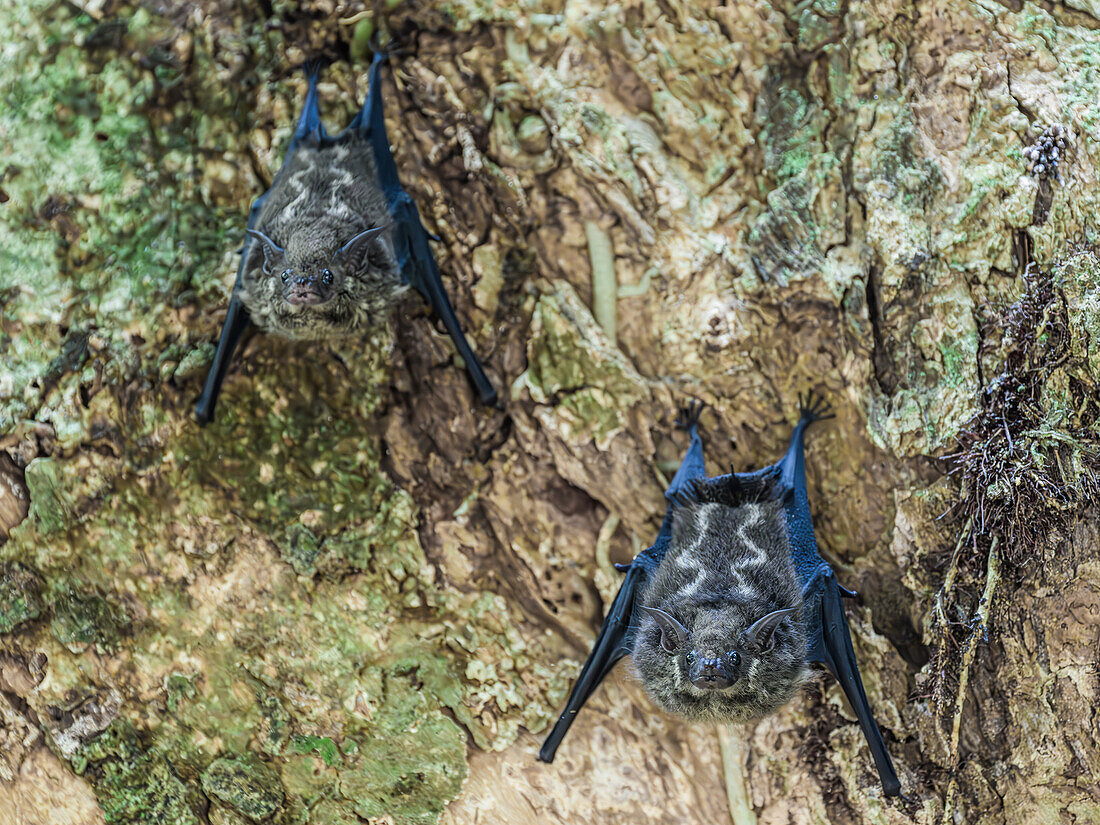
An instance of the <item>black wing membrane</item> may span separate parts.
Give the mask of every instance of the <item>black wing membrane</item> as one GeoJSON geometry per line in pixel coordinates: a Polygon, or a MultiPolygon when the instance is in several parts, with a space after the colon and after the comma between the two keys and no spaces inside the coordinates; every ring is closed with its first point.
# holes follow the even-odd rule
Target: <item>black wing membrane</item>
{"type": "Polygon", "coordinates": [[[573,687],[564,710],[540,749],[538,757],[542,762],[552,762],[558,748],[569,729],[577,713],[618,661],[630,653],[632,638],[631,627],[636,595],[647,574],[648,566],[636,564],[637,560],[629,566],[626,577],[605,618],[592,650],[573,687]]]}
{"type": "Polygon", "coordinates": [[[870,749],[886,796],[897,796],[900,792],[900,782],[870,707],[864,688],[856,660],[848,624],[841,599],[845,595],[854,595],[838,584],[831,568],[827,573],[822,573],[804,589],[804,603],[808,605],[813,624],[809,645],[808,660],[826,665],[838,680],[855,713],[870,749]]]}
{"type": "Polygon", "coordinates": [[[900,782],[868,702],[855,656],[847,620],[841,601],[842,595],[855,595],[840,586],[830,565],[821,556],[816,543],[808,499],[804,458],[804,436],[806,428],[814,422],[831,416],[829,406],[822,400],[807,394],[800,402],[800,419],[795,428],[788,451],[778,464],[780,481],[777,490],[783,494],[792,561],[802,584],[809,633],[807,659],[827,665],[837,679],[855,713],[871,751],[886,797],[900,794],[900,782]]]}
{"type": "Polygon", "coordinates": [[[697,427],[702,404],[695,404],[686,408],[678,424],[690,433],[691,444],[665,495],[669,503],[664,520],[654,544],[637,555],[630,565],[625,566],[626,576],[604,620],[591,653],[585,663],[567,701],[566,707],[540,749],[539,760],[552,763],[558,748],[580,709],[618,661],[630,653],[633,646],[633,628],[637,627],[636,598],[640,590],[664,558],[671,538],[672,513],[681,497],[697,479],[703,478],[705,474],[702,444],[697,427]]]}
{"type": "Polygon", "coordinates": [[[383,102],[381,90],[381,64],[388,58],[383,51],[375,55],[370,71],[368,96],[362,109],[348,128],[356,131],[371,144],[380,186],[386,197],[394,221],[393,234],[394,249],[404,281],[414,287],[428,302],[436,314],[441,318],[463,361],[482,402],[489,406],[497,406],[499,397],[466,339],[442,282],[441,276],[428,242],[429,235],[423,226],[415,203],[401,185],[385,129],[383,102]]]}

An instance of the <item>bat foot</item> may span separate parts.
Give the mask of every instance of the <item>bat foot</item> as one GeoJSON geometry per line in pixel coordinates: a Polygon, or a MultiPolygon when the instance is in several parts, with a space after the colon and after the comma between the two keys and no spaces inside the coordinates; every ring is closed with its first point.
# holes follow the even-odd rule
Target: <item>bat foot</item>
{"type": "Polygon", "coordinates": [[[676,426],[680,429],[687,430],[691,430],[697,427],[702,411],[705,406],[704,402],[696,399],[691,399],[682,407],[676,420],[676,426]]]}
{"type": "Polygon", "coordinates": [[[799,397],[801,418],[810,422],[812,422],[836,418],[831,405],[823,396],[816,395],[812,390],[799,397]]]}
{"type": "Polygon", "coordinates": [[[412,54],[412,49],[407,45],[400,44],[396,38],[391,37],[383,43],[379,32],[377,31],[372,36],[370,42],[370,48],[376,57],[375,59],[385,60],[392,56],[398,57],[412,54]]]}

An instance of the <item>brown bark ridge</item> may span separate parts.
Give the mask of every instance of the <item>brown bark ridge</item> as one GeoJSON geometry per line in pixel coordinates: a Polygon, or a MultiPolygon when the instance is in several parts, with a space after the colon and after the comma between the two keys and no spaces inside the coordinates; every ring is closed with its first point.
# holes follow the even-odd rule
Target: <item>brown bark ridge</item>
{"type": "Polygon", "coordinates": [[[1100,821],[1097,649],[1100,619],[1100,540],[1096,528],[1100,359],[1100,184],[1100,9],[1095,2],[772,2],[416,3],[16,0],[0,59],[0,353],[0,809],[19,823],[642,823],[1055,823],[1100,821]],[[672,424],[679,403],[700,398],[710,471],[770,464],[786,445],[800,390],[825,393],[838,414],[810,435],[806,463],[818,541],[844,584],[863,594],[848,613],[867,691],[904,784],[902,799],[884,800],[864,741],[835,681],[823,675],[776,716],[740,727],[691,727],[658,713],[623,663],[581,713],[552,766],[534,760],[621,579],[614,567],[651,542],[662,512],[662,488],[687,444],[672,424]],[[401,176],[423,215],[460,318],[506,400],[502,411],[480,409],[446,338],[416,299],[399,308],[389,325],[351,341],[304,345],[255,335],[231,368],[215,422],[200,432],[189,418],[228,299],[247,208],[276,172],[306,84],[297,64],[323,56],[322,113],[333,127],[349,120],[363,94],[372,35],[396,45],[385,79],[387,124],[401,176]]]}

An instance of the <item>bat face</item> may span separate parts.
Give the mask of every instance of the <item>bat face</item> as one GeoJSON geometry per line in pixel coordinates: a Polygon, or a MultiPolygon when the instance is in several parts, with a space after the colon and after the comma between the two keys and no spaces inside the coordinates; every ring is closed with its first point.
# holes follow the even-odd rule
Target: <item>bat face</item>
{"type": "Polygon", "coordinates": [[[249,229],[248,257],[242,278],[242,299],[257,324],[266,331],[297,339],[319,339],[343,335],[383,322],[403,288],[392,247],[390,218],[384,197],[378,185],[369,145],[353,137],[338,143],[306,140],[280,172],[260,212],[255,229],[249,229]]]}
{"type": "Polygon", "coordinates": [[[781,505],[773,502],[730,507],[719,504],[691,504],[676,508],[671,542],[664,559],[640,597],[640,621],[632,653],[634,668],[651,698],[666,711],[694,720],[741,721],[769,714],[788,702],[805,679],[806,638],[800,591],[790,558],[781,505]]]}

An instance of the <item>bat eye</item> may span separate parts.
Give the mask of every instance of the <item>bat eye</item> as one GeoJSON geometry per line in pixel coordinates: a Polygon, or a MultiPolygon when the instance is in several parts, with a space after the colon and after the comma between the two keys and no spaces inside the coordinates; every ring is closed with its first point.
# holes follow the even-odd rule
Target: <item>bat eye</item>
{"type": "Polygon", "coordinates": [[[321,273],[323,283],[327,286],[331,284],[333,280],[333,276],[330,269],[326,268],[321,273]]]}
{"type": "Polygon", "coordinates": [[[282,272],[281,278],[284,284],[289,280],[293,273],[293,270],[287,269],[282,272]]]}
{"type": "Polygon", "coordinates": [[[735,672],[739,669],[741,662],[741,655],[735,650],[731,650],[727,652],[725,657],[728,664],[728,668],[731,672],[735,672]]]}

